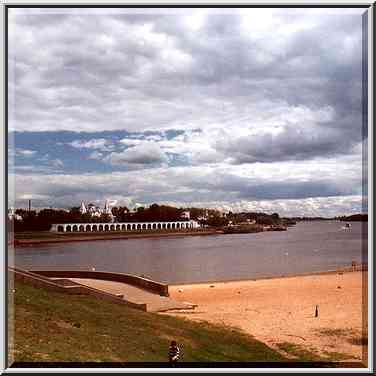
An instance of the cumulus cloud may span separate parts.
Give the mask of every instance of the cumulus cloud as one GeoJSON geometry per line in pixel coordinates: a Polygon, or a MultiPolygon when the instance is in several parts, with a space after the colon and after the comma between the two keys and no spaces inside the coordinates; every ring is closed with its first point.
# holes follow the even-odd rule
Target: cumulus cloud
{"type": "Polygon", "coordinates": [[[86,158],[93,160],[101,160],[103,157],[103,153],[102,153],[98,151],[94,151],[86,158]]]}
{"type": "Polygon", "coordinates": [[[127,146],[131,147],[132,146],[141,145],[139,144],[143,143],[143,140],[137,139],[123,138],[125,139],[120,140],[120,143],[127,146]]]}
{"type": "Polygon", "coordinates": [[[285,126],[275,126],[274,132],[263,131],[251,132],[247,135],[243,135],[230,137],[230,132],[224,132],[223,137],[216,139],[216,149],[229,156],[233,163],[264,162],[299,159],[301,160],[313,158],[319,156],[345,154],[352,146],[354,141],[350,138],[346,130],[339,131],[323,126],[312,125],[310,127],[298,125],[289,125],[285,126]]]}
{"type": "Polygon", "coordinates": [[[19,130],[56,130],[95,131],[101,128],[135,130],[176,128],[187,128],[222,123],[224,127],[234,122],[247,122],[243,117],[255,118],[266,114],[263,104],[268,103],[267,110],[280,109],[291,113],[289,107],[304,106],[313,111],[327,106],[332,107],[339,121],[352,114],[361,104],[361,19],[359,11],[353,10],[352,14],[316,14],[309,9],[304,12],[248,9],[222,12],[208,10],[205,15],[198,16],[194,10],[174,14],[136,15],[126,14],[89,14],[77,12],[57,11],[53,14],[36,13],[28,14],[12,8],[10,22],[10,64],[15,69],[11,90],[17,98],[18,110],[10,114],[11,126],[19,130]],[[201,37],[191,28],[195,23],[201,37]]]}
{"type": "Polygon", "coordinates": [[[225,155],[216,150],[213,144],[213,140],[216,136],[215,131],[208,131],[195,130],[191,131],[187,131],[172,138],[168,139],[161,139],[156,141],[159,146],[164,152],[183,156],[191,164],[211,163],[222,162],[226,158],[225,155]]]}
{"type": "Polygon", "coordinates": [[[59,168],[64,166],[64,164],[61,159],[54,159],[50,161],[51,165],[54,167],[55,167],[59,168]]]}
{"type": "Polygon", "coordinates": [[[295,199],[282,200],[284,199],[250,201],[244,200],[233,202],[220,201],[188,202],[165,201],[165,204],[175,205],[181,207],[185,206],[190,207],[213,208],[225,212],[231,211],[234,212],[263,212],[271,214],[276,212],[283,216],[308,216],[317,217],[321,216],[332,217],[340,215],[346,215],[359,213],[364,211],[364,197],[360,195],[352,195],[348,196],[324,197],[317,197],[297,200],[295,199]]]}
{"type": "Polygon", "coordinates": [[[33,156],[38,152],[34,150],[21,149],[17,148],[16,147],[15,154],[23,157],[29,157],[33,156]]]}
{"type": "Polygon", "coordinates": [[[98,149],[104,151],[108,151],[113,150],[113,143],[109,140],[101,138],[102,139],[81,140],[75,140],[69,143],[69,145],[75,148],[82,149],[98,149]]]}
{"type": "MultiPolygon", "coordinates": [[[[77,132],[77,138],[63,143],[82,155],[81,162],[90,165],[90,171],[98,169],[98,176],[82,173],[78,176],[69,173],[69,164],[63,156],[40,159],[49,168],[56,168],[55,176],[45,169],[46,179],[38,183],[39,171],[34,169],[34,177],[26,165],[18,166],[16,180],[20,185],[21,194],[40,194],[59,205],[77,204],[85,195],[94,201],[112,195],[117,201],[154,202],[188,202],[224,205],[234,208],[275,205],[287,214],[295,207],[312,212],[338,213],[357,200],[368,180],[362,168],[362,154],[367,144],[367,133],[362,127],[362,9],[186,9],[169,11],[165,9],[34,9],[31,13],[17,8],[9,10],[9,130],[20,132],[49,132],[52,136],[59,131],[77,132]],[[113,172],[111,176],[103,175],[104,167],[113,172]],[[147,176],[136,170],[148,167],[147,176]]],[[[14,157],[33,157],[35,148],[28,146],[14,157]]]]}
{"type": "Polygon", "coordinates": [[[125,164],[132,165],[150,165],[155,164],[166,163],[168,159],[165,153],[161,149],[157,143],[149,141],[143,141],[145,142],[138,143],[134,146],[128,148],[121,152],[113,152],[106,157],[106,161],[112,164],[117,165],[125,164]]]}
{"type": "MultiPolygon", "coordinates": [[[[16,189],[14,198],[19,201],[23,194],[42,194],[50,197],[46,202],[50,202],[59,207],[63,205],[75,205],[81,200],[106,198],[111,197],[119,201],[128,200],[150,204],[154,202],[173,202],[188,205],[193,202],[197,204],[212,202],[218,205],[226,205],[234,210],[247,207],[245,202],[275,202],[280,199],[293,208],[297,201],[308,202],[303,200],[321,198],[331,203],[336,197],[355,196],[362,196],[361,170],[357,161],[345,158],[322,161],[300,162],[282,162],[277,170],[274,163],[259,163],[235,166],[229,171],[228,165],[179,167],[161,167],[149,169],[147,174],[143,174],[138,171],[119,172],[110,174],[98,174],[65,175],[59,174],[39,176],[35,174],[16,174],[15,179],[16,189]]],[[[342,208],[338,203],[337,212],[342,208]]]]}

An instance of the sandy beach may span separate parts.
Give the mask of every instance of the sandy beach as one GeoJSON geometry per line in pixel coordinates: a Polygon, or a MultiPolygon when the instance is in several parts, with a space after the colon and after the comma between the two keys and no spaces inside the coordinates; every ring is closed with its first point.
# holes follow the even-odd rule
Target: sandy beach
{"type": "Polygon", "coordinates": [[[297,345],[303,349],[323,355],[339,353],[341,360],[365,360],[366,343],[367,333],[363,332],[366,322],[367,305],[366,298],[367,288],[366,281],[367,271],[354,271],[304,276],[245,281],[169,286],[170,295],[174,299],[197,304],[197,308],[193,312],[188,311],[168,313],[193,320],[202,320],[237,327],[259,339],[271,347],[281,350],[277,344],[286,343],[297,345]],[[318,306],[318,317],[314,317],[316,305],[318,306]]]}

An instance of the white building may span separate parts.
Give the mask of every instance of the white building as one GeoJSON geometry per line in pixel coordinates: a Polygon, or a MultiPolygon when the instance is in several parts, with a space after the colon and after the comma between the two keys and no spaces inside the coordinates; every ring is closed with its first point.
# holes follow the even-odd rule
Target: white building
{"type": "Polygon", "coordinates": [[[84,202],[81,203],[80,209],[80,213],[83,214],[89,213],[92,217],[99,217],[103,214],[105,214],[110,215],[112,219],[114,217],[113,216],[111,208],[108,202],[108,200],[106,200],[103,209],[100,208],[91,203],[86,207],[84,202]]]}
{"type": "Polygon", "coordinates": [[[81,202],[80,211],[81,214],[86,214],[87,212],[86,206],[85,206],[84,202],[81,202]]]}
{"type": "Polygon", "coordinates": [[[22,221],[23,220],[22,216],[19,215],[15,213],[15,209],[12,207],[11,206],[8,210],[8,217],[10,220],[14,220],[13,219],[22,221]]]}
{"type": "Polygon", "coordinates": [[[104,214],[107,214],[112,216],[112,211],[109,205],[107,200],[106,199],[105,205],[103,211],[104,214]]]}

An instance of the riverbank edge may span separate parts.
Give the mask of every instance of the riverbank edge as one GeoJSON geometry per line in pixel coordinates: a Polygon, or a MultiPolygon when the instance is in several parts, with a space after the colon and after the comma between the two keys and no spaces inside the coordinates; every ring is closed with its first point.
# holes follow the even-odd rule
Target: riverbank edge
{"type": "Polygon", "coordinates": [[[314,272],[314,271],[302,273],[298,273],[285,275],[269,276],[264,276],[253,278],[242,279],[222,280],[213,280],[209,281],[199,282],[167,283],[169,287],[192,286],[204,285],[213,284],[220,284],[250,282],[254,282],[262,280],[266,280],[281,279],[291,278],[306,277],[314,276],[329,275],[341,273],[361,272],[368,272],[368,264],[360,264],[355,267],[345,267],[334,269],[314,272]]]}
{"type": "Polygon", "coordinates": [[[24,247],[36,245],[55,243],[81,242],[90,241],[117,240],[137,239],[150,238],[174,237],[193,236],[201,236],[218,235],[223,234],[214,230],[184,232],[179,232],[157,233],[149,234],[145,233],[141,234],[127,234],[125,235],[117,234],[102,236],[96,236],[84,235],[84,237],[78,238],[63,238],[41,239],[14,239],[14,243],[9,244],[15,247],[24,247]]]}

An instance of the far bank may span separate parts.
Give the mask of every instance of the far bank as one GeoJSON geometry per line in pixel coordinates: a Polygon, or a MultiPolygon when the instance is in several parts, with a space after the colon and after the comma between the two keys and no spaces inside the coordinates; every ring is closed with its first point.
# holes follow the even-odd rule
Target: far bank
{"type": "Polygon", "coordinates": [[[77,242],[87,241],[110,240],[141,239],[147,238],[185,236],[200,236],[226,234],[250,234],[269,231],[287,231],[287,227],[275,226],[269,226],[250,225],[246,226],[240,226],[203,228],[172,230],[165,229],[161,230],[133,231],[126,231],[128,232],[118,231],[88,232],[64,232],[44,231],[14,232],[14,239],[9,239],[8,244],[14,242],[14,246],[19,247],[42,244],[54,243],[77,242]]]}
{"type": "Polygon", "coordinates": [[[136,232],[129,232],[125,233],[113,232],[103,232],[97,235],[90,233],[55,233],[47,231],[35,232],[22,232],[14,234],[14,246],[19,247],[42,244],[90,241],[117,240],[138,239],[161,237],[205,236],[208,235],[217,235],[222,232],[215,229],[198,229],[196,230],[184,231],[142,232],[144,233],[136,232]]]}

